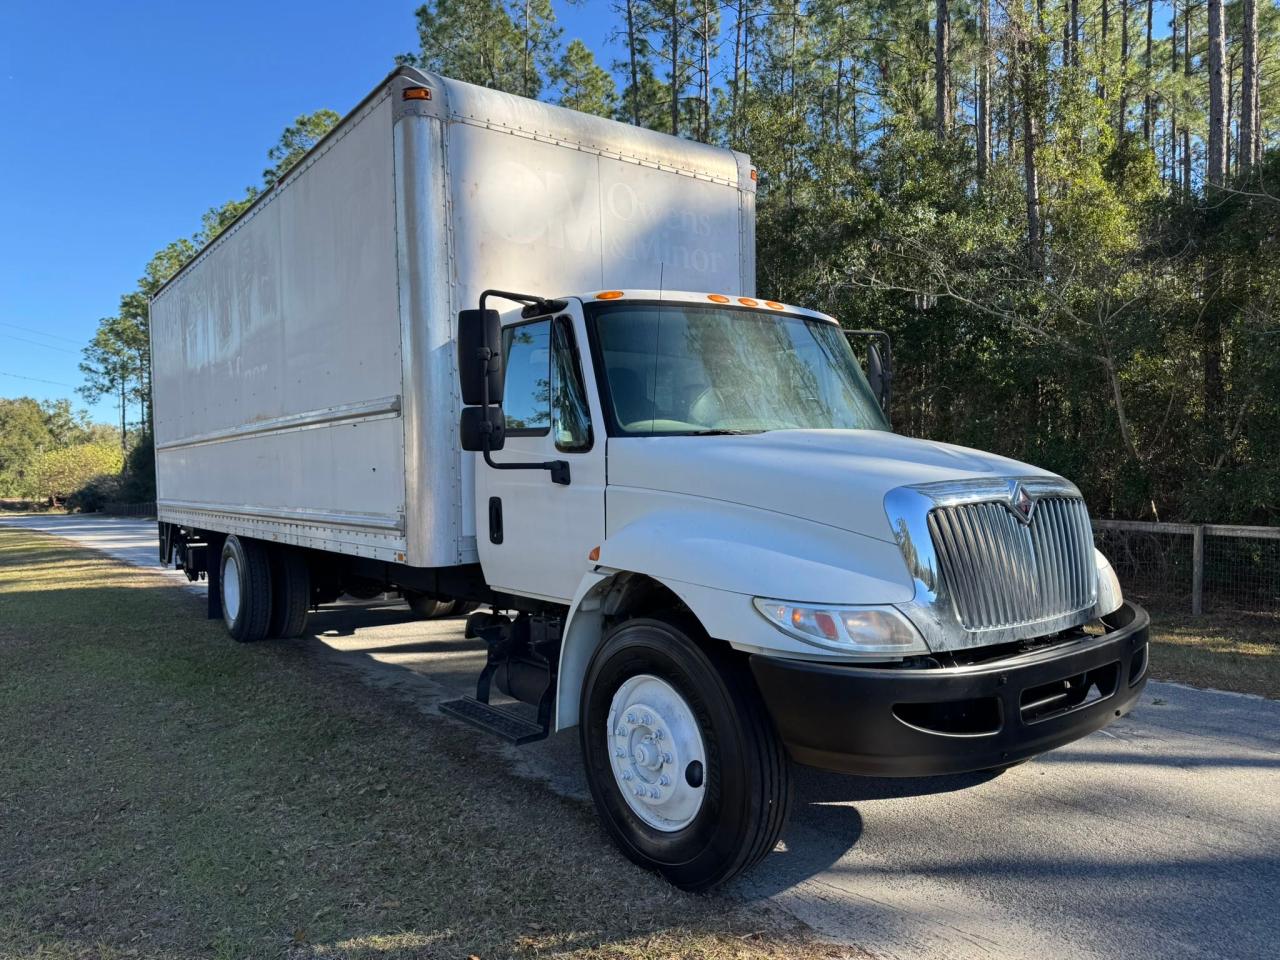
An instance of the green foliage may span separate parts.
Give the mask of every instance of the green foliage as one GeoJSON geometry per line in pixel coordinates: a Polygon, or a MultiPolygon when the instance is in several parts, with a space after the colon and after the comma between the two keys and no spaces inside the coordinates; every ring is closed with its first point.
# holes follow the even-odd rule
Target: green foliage
{"type": "Polygon", "coordinates": [[[557,103],[573,110],[605,117],[611,116],[616,108],[615,86],[612,76],[597,64],[592,53],[581,40],[575,39],[568,45],[563,56],[552,68],[551,78],[557,90],[557,103]]]}
{"type": "Polygon", "coordinates": [[[32,459],[26,479],[30,493],[55,504],[65,500],[67,496],[99,477],[118,474],[123,464],[123,458],[120,449],[114,445],[98,443],[85,443],[43,451],[32,459]]]}
{"type": "Polygon", "coordinates": [[[508,9],[500,0],[434,0],[416,10],[420,49],[418,53],[398,56],[397,61],[478,85],[531,97],[538,96],[555,64],[560,34],[550,0],[515,0],[508,9]]]}
{"type": "MultiPolygon", "coordinates": [[[[263,171],[262,177],[265,186],[269,187],[284,176],[292,166],[296,163],[338,123],[340,116],[332,110],[322,109],[309,114],[300,115],[295,122],[284,130],[278,143],[267,152],[271,165],[263,171]]],[[[245,200],[238,202],[243,208],[253,201],[257,191],[251,189],[245,200]]]]}
{"type": "Polygon", "coordinates": [[[33,493],[31,474],[32,466],[38,456],[46,452],[85,443],[118,447],[120,437],[112,427],[90,423],[84,411],[74,412],[68,400],[38,401],[28,396],[10,399],[0,398],[0,496],[26,496],[33,493]]]}

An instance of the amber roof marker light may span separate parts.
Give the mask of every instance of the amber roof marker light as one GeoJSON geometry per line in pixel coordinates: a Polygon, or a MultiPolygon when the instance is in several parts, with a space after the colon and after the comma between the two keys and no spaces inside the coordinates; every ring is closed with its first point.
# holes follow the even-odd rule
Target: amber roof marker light
{"type": "Polygon", "coordinates": [[[402,93],[402,99],[407,101],[410,100],[424,100],[428,101],[432,99],[431,91],[427,88],[423,87],[406,87],[402,93]]]}
{"type": "Polygon", "coordinates": [[[772,309],[779,310],[785,309],[783,304],[776,301],[766,300],[764,302],[766,306],[772,309]]]}
{"type": "Polygon", "coordinates": [[[738,297],[738,303],[744,306],[750,307],[754,307],[758,306],[758,301],[752,298],[746,297],[738,297]]]}
{"type": "Polygon", "coordinates": [[[602,291],[596,295],[596,299],[601,300],[614,300],[622,298],[624,294],[623,291],[618,290],[602,291]]]}
{"type": "Polygon", "coordinates": [[[723,304],[727,304],[731,302],[729,297],[719,294],[707,294],[707,299],[713,302],[723,304]]]}

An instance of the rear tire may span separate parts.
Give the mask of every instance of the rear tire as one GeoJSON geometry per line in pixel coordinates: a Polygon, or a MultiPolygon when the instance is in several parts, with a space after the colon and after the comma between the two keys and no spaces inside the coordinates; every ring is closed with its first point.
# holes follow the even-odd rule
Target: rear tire
{"type": "Polygon", "coordinates": [[[580,734],[588,783],[606,829],[628,858],[687,890],[703,890],[726,881],[759,861],[774,848],[786,822],[792,794],[789,760],[743,661],[707,640],[696,624],[634,618],[611,629],[589,664],[582,694],[580,734]]]}
{"type": "Polygon", "coordinates": [[[271,618],[272,600],[272,581],[270,560],[265,546],[261,541],[229,535],[225,539],[220,560],[222,607],[224,621],[232,638],[239,642],[254,642],[266,637],[271,618]]]}
{"type": "Polygon", "coordinates": [[[305,632],[311,599],[309,570],[305,557],[298,549],[277,545],[270,550],[272,581],[272,602],[268,636],[285,639],[298,637],[305,632]]]}
{"type": "Polygon", "coordinates": [[[432,619],[440,615],[440,611],[445,607],[446,603],[428,594],[416,592],[404,592],[403,597],[415,614],[422,619],[432,619]]]}

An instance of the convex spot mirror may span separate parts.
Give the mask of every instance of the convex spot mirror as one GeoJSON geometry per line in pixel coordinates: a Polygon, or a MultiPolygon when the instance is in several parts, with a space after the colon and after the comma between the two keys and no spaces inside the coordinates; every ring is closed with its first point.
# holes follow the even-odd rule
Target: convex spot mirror
{"type": "Polygon", "coordinates": [[[487,433],[489,451],[497,451],[503,449],[505,438],[505,417],[501,406],[468,406],[463,409],[460,422],[460,446],[465,451],[481,451],[485,450],[484,439],[487,433]]]}

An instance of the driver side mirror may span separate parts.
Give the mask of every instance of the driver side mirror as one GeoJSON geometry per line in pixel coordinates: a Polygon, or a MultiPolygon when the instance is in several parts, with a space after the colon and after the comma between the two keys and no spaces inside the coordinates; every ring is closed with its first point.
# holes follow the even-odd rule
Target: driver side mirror
{"type": "Polygon", "coordinates": [[[503,398],[502,349],[500,316],[497,310],[468,309],[458,313],[457,348],[457,364],[463,402],[466,406],[485,405],[500,405],[503,398]]]}
{"type": "Polygon", "coordinates": [[[867,376],[868,382],[881,408],[887,412],[889,384],[886,374],[885,363],[878,346],[873,342],[868,345],[868,361],[867,376]]]}

